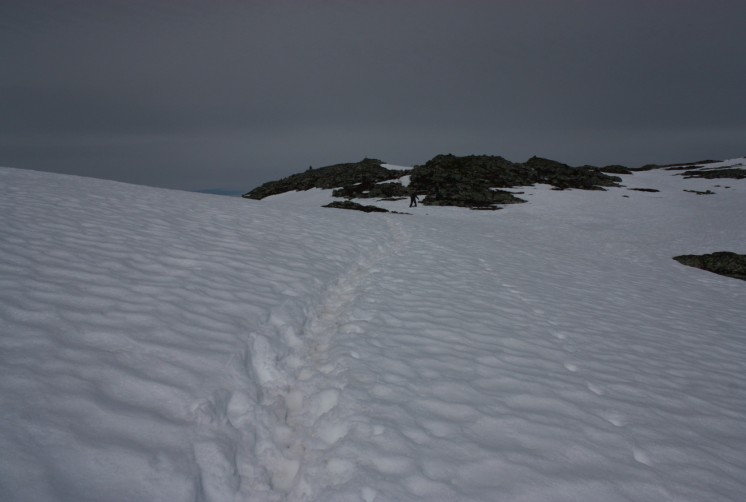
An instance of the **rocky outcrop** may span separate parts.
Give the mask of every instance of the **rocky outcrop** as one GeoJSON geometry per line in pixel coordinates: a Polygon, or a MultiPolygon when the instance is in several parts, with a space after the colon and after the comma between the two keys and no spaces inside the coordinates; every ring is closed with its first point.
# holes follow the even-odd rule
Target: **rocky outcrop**
{"type": "Polygon", "coordinates": [[[415,167],[412,171],[409,187],[415,194],[426,195],[421,204],[428,205],[471,207],[488,207],[498,204],[508,204],[526,202],[507,192],[495,188],[519,185],[523,178],[523,168],[501,157],[481,156],[458,157],[451,155],[439,155],[429,161],[425,165],[415,167]]]}
{"type": "Polygon", "coordinates": [[[470,207],[488,207],[497,204],[508,204],[526,202],[510,193],[499,189],[520,186],[526,186],[542,183],[549,184],[559,189],[573,188],[595,190],[602,190],[602,187],[617,186],[621,179],[601,172],[597,169],[589,167],[575,168],[552,160],[534,157],[525,163],[514,163],[498,156],[469,156],[439,155],[422,166],[415,167],[411,175],[410,188],[417,193],[427,195],[423,201],[424,205],[450,205],[470,207]]]}
{"type": "Polygon", "coordinates": [[[244,198],[255,199],[259,200],[269,196],[292,191],[303,191],[313,188],[333,189],[331,188],[360,186],[360,190],[373,188],[377,182],[397,179],[408,173],[398,170],[392,170],[382,167],[382,160],[365,158],[361,162],[340,164],[314,169],[310,168],[302,173],[296,174],[277,181],[271,181],[260,186],[243,195],[244,198]]]}
{"type": "MultiPolygon", "coordinates": [[[[399,182],[382,182],[376,183],[368,181],[347,186],[334,190],[332,194],[334,197],[357,198],[394,198],[409,196],[409,190],[399,182]]],[[[403,176],[402,172],[397,170],[397,177],[403,176]]]]}
{"type": "Polygon", "coordinates": [[[602,172],[598,168],[587,166],[576,168],[552,160],[536,157],[532,157],[523,165],[536,171],[537,180],[533,183],[545,183],[560,189],[567,189],[572,188],[590,190],[603,190],[603,187],[618,187],[622,179],[616,176],[610,176],[602,172]]]}
{"type": "MultiPolygon", "coordinates": [[[[601,169],[589,166],[576,168],[548,159],[533,157],[525,163],[514,163],[498,156],[456,156],[450,155],[437,155],[425,164],[414,168],[410,171],[390,170],[383,167],[381,160],[367,159],[357,163],[335,165],[306,171],[277,181],[267,183],[242,196],[247,198],[260,199],[272,195],[294,190],[307,190],[311,188],[334,188],[333,196],[348,198],[387,198],[405,197],[413,193],[424,196],[423,205],[455,206],[477,208],[494,208],[498,205],[526,202],[501,188],[533,185],[537,183],[546,183],[558,189],[602,190],[606,187],[619,186],[620,178],[603,173],[601,169]],[[407,174],[411,174],[409,187],[405,187],[396,180],[407,174]]],[[[608,166],[613,170],[627,169],[620,166],[608,166]]]]}
{"type": "Polygon", "coordinates": [[[697,268],[721,275],[739,279],[746,280],[746,256],[732,252],[721,251],[703,255],[683,255],[674,257],[673,259],[685,265],[697,268]]]}

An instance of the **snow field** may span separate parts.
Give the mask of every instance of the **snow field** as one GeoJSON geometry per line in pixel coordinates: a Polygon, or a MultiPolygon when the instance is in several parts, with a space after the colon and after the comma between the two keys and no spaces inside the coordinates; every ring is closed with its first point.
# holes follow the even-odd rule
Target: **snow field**
{"type": "Polygon", "coordinates": [[[259,202],[162,190],[68,176],[0,169],[4,197],[0,199],[0,451],[0,500],[344,500],[658,501],[741,500],[746,464],[746,391],[741,383],[746,367],[746,291],[742,282],[680,265],[671,256],[725,250],[745,253],[743,180],[683,180],[672,172],[652,171],[623,177],[627,186],[661,189],[657,194],[616,189],[607,192],[553,191],[543,186],[521,188],[529,202],[492,213],[450,208],[407,208],[408,201],[375,203],[413,215],[366,214],[317,207],[329,200],[329,190],[284,194],[259,202]],[[711,197],[682,192],[682,188],[716,191],[711,197]]]}
{"type": "MultiPolygon", "coordinates": [[[[692,329],[692,317],[683,307],[660,317],[651,313],[643,323],[634,319],[640,310],[650,312],[640,286],[650,287],[645,274],[616,293],[620,298],[614,308],[602,294],[620,283],[609,283],[605,272],[584,279],[578,264],[548,263],[549,249],[526,253],[502,239],[499,246],[474,245],[475,229],[448,228],[448,247],[421,241],[393,260],[364,294],[376,307],[374,317],[358,323],[367,337],[336,335],[340,349],[355,350],[359,356],[350,362],[352,382],[347,393],[366,405],[354,421],[377,425],[381,434],[371,436],[367,426],[351,433],[366,455],[355,457],[363,479],[373,479],[384,500],[431,498],[437,500],[654,500],[699,499],[698,490],[709,494],[722,492],[723,479],[714,480],[710,471],[680,473],[668,463],[718,464],[726,458],[738,461],[721,476],[734,481],[745,457],[727,443],[745,430],[736,417],[744,411],[724,378],[715,373],[723,352],[713,355],[711,346],[701,344],[702,324],[692,329]],[[695,436],[703,443],[716,442],[706,449],[688,446],[695,436]],[[707,440],[698,424],[708,423],[707,440]],[[680,341],[669,341],[673,332],[680,341]]],[[[724,334],[707,328],[707,336],[725,351],[743,352],[743,340],[722,340],[724,334]]],[[[352,499],[353,490],[325,492],[319,499],[334,500],[352,499]]],[[[725,318],[744,319],[739,309],[721,310],[725,318]]],[[[549,226],[533,229],[554,242],[549,226]]],[[[726,373],[732,377],[744,368],[736,361],[726,373]]],[[[735,336],[739,331],[737,323],[724,331],[735,336]]],[[[580,255],[587,243],[575,241],[580,255]]],[[[557,253],[565,246],[554,244],[557,253]]]]}
{"type": "Polygon", "coordinates": [[[277,363],[279,359],[291,363],[307,342],[297,339],[307,315],[330,284],[387,235],[384,221],[356,229],[327,210],[311,215],[266,209],[248,201],[3,168],[0,301],[0,390],[1,411],[0,432],[0,500],[225,500],[248,491],[254,496],[272,490],[270,475],[276,452],[263,447],[274,443],[273,391],[288,386],[288,369],[277,363]]]}

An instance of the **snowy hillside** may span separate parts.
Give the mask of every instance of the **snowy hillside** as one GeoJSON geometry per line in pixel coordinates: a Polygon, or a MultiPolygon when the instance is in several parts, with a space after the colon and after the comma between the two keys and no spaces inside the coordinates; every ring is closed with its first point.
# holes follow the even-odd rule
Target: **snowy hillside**
{"type": "Polygon", "coordinates": [[[529,202],[488,213],[448,207],[408,207],[408,200],[375,204],[413,215],[363,213],[317,207],[329,199],[329,190],[282,194],[258,202],[29,171],[0,170],[0,501],[455,501],[741,501],[746,490],[746,282],[683,266],[672,256],[725,250],[746,253],[746,180],[682,179],[676,172],[657,170],[622,176],[627,187],[660,189],[655,193],[616,188],[605,191],[553,191],[543,185],[519,190],[529,202]],[[682,190],[713,190],[715,195],[699,195],[682,190]]]}

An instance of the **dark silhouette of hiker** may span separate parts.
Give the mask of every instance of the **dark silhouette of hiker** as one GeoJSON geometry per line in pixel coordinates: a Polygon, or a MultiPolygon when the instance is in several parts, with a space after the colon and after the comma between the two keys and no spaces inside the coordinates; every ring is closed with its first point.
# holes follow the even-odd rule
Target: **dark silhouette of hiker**
{"type": "Polygon", "coordinates": [[[417,207],[418,198],[416,194],[411,194],[410,199],[410,206],[408,207],[417,207]]]}

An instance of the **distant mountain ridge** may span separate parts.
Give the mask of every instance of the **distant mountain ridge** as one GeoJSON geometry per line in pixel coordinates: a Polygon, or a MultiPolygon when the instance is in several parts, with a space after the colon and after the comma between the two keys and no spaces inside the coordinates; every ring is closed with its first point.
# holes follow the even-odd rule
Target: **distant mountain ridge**
{"type": "Polygon", "coordinates": [[[381,160],[368,158],[356,163],[338,164],[305,171],[279,180],[266,183],[246,193],[242,197],[259,200],[269,196],[296,190],[303,191],[313,188],[336,189],[333,196],[349,198],[407,197],[410,193],[425,196],[422,203],[426,205],[454,206],[482,208],[502,204],[526,202],[509,192],[499,189],[546,183],[560,190],[571,188],[590,190],[603,190],[607,187],[618,186],[621,178],[607,174],[604,170],[615,173],[632,173],[625,166],[609,166],[603,169],[591,166],[574,167],[548,159],[533,157],[524,163],[515,163],[498,156],[481,155],[459,156],[448,154],[435,157],[423,165],[407,170],[387,169],[381,160]],[[410,175],[410,183],[407,188],[399,180],[406,175],[410,175]]]}

